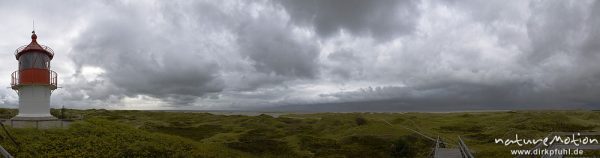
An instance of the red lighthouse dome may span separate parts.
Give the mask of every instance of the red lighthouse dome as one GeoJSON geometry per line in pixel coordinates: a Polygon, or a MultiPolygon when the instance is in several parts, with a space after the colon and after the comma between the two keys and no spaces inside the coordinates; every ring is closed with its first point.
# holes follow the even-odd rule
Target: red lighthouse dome
{"type": "Polygon", "coordinates": [[[50,60],[52,59],[54,55],[54,51],[49,47],[44,45],[41,45],[37,43],[37,36],[35,33],[35,31],[32,31],[31,39],[32,39],[31,43],[30,44],[19,47],[15,52],[15,56],[19,61],[19,57],[24,54],[30,52],[37,52],[46,54],[49,58],[50,60]]]}

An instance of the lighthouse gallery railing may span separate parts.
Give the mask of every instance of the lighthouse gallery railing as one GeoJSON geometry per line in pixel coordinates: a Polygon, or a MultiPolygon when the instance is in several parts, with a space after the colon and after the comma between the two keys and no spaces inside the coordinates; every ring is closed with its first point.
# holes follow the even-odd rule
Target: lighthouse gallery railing
{"type": "Polygon", "coordinates": [[[18,86],[26,84],[27,85],[50,85],[52,89],[56,89],[57,87],[57,73],[51,70],[45,69],[28,69],[26,70],[22,70],[13,72],[11,76],[11,86],[13,89],[17,87],[18,86]],[[39,78],[44,77],[48,77],[49,80],[47,82],[39,82],[25,81],[21,80],[20,76],[22,73],[20,72],[28,71],[32,71],[30,70],[39,71],[47,71],[48,74],[42,73],[30,73],[33,75],[27,77],[39,78]]]}
{"type": "MultiPolygon", "coordinates": [[[[54,56],[54,52],[53,49],[50,48],[50,47],[43,45],[39,45],[40,47],[46,51],[52,55],[50,56],[54,56]]],[[[28,45],[24,45],[20,47],[15,50],[14,54],[15,56],[21,52],[26,48],[27,48],[28,45]]]]}

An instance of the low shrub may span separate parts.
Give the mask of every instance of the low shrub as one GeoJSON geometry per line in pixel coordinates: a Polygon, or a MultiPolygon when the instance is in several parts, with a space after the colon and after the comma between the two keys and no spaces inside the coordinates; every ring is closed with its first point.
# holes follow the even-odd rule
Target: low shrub
{"type": "Polygon", "coordinates": [[[278,131],[274,129],[268,129],[263,128],[259,129],[254,129],[249,131],[245,133],[240,136],[238,141],[236,142],[227,143],[228,146],[234,149],[254,154],[263,155],[267,154],[272,155],[294,155],[293,149],[284,141],[280,139],[283,135],[278,131]]]}
{"type": "Polygon", "coordinates": [[[355,117],[355,121],[356,125],[360,126],[363,125],[367,124],[367,120],[365,118],[361,117],[357,117],[356,119],[355,117]]]}
{"type": "Polygon", "coordinates": [[[19,157],[123,157],[179,157],[202,156],[196,151],[196,146],[193,142],[177,137],[161,134],[148,132],[133,128],[129,126],[101,119],[93,119],[74,123],[67,129],[52,129],[48,130],[26,129],[11,129],[17,141],[21,144],[20,149],[4,140],[1,144],[14,156],[19,157]]]}
{"type": "Polygon", "coordinates": [[[341,147],[340,143],[335,140],[331,139],[317,137],[305,135],[299,136],[300,140],[299,146],[300,145],[301,150],[307,150],[314,154],[315,157],[329,157],[342,156],[344,155],[340,155],[341,147]]]}

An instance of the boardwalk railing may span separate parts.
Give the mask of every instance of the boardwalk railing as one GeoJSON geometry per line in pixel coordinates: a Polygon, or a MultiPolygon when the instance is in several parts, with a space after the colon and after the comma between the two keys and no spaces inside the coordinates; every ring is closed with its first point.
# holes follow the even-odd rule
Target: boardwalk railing
{"type": "MultiPolygon", "coordinates": [[[[19,144],[14,140],[14,138],[8,131],[5,127],[3,123],[1,122],[3,121],[0,121],[0,125],[5,133],[10,139],[11,141],[17,148],[18,149],[20,148],[19,144]]],[[[13,158],[13,156],[6,150],[1,146],[0,147],[0,154],[5,158],[13,158]]]]}
{"type": "Polygon", "coordinates": [[[1,146],[0,147],[0,154],[5,158],[13,158],[13,156],[6,150],[1,146]]]}
{"type": "MultiPolygon", "coordinates": [[[[453,144],[447,144],[449,143],[444,142],[439,136],[435,139],[424,134],[418,131],[403,126],[399,126],[407,130],[417,134],[421,136],[434,142],[435,142],[435,146],[429,156],[435,158],[439,158],[443,157],[448,158],[460,157],[465,158],[474,158],[474,157],[469,149],[462,139],[461,139],[459,135],[458,140],[459,138],[458,148],[450,148],[451,145],[453,146],[453,144]]],[[[392,127],[396,127],[394,125],[383,119],[381,121],[392,127]]]]}
{"type": "Polygon", "coordinates": [[[458,136],[459,142],[459,147],[462,154],[462,157],[465,158],[474,158],[474,157],[471,152],[467,145],[464,142],[460,136],[458,136]]]}

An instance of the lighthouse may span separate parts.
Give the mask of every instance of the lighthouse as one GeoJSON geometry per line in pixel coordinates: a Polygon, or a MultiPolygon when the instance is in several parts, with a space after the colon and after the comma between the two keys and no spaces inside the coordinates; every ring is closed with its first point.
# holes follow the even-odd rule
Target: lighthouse
{"type": "Polygon", "coordinates": [[[41,121],[46,120],[55,120],[57,119],[50,114],[50,97],[53,90],[57,89],[57,74],[51,70],[51,61],[54,55],[54,51],[49,47],[42,45],[37,42],[37,36],[33,30],[31,37],[31,42],[27,45],[22,46],[15,50],[15,56],[18,61],[18,70],[12,73],[11,88],[17,92],[19,97],[19,108],[18,115],[10,120],[37,120],[41,121]]]}

